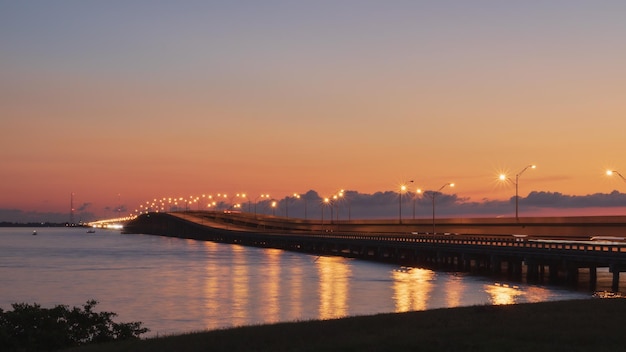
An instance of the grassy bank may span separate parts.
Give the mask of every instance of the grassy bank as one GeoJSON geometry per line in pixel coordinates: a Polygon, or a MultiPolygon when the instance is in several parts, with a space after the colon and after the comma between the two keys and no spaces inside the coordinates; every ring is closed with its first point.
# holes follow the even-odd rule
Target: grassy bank
{"type": "Polygon", "coordinates": [[[90,346],[69,350],[75,352],[127,351],[139,352],[180,351],[332,351],[481,351],[607,351],[626,350],[626,299],[591,299],[581,300],[500,306],[478,306],[349,318],[325,321],[313,321],[244,327],[133,341],[90,346]]]}

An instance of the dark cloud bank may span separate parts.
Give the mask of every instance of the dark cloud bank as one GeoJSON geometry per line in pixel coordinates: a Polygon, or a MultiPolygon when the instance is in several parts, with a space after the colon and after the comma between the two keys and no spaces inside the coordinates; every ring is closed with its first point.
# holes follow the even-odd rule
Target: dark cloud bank
{"type": "MultiPolygon", "coordinates": [[[[282,216],[304,218],[306,214],[307,219],[321,219],[323,210],[325,219],[330,218],[332,212],[334,219],[339,213],[339,219],[394,219],[399,217],[402,208],[402,219],[421,218],[428,218],[432,216],[432,191],[421,195],[403,194],[401,203],[398,193],[390,191],[365,194],[354,191],[345,191],[344,197],[330,205],[323,205],[323,198],[316,192],[311,190],[297,199],[293,197],[278,199],[276,208],[272,208],[269,201],[259,202],[256,209],[259,214],[282,216]]],[[[519,202],[520,216],[525,212],[539,213],[544,209],[548,217],[551,210],[558,209],[563,215],[570,211],[579,215],[584,215],[584,209],[599,208],[608,209],[626,207],[626,195],[617,191],[609,193],[599,193],[580,196],[567,195],[556,192],[531,192],[527,197],[520,197],[519,202]]],[[[505,201],[489,200],[474,201],[458,197],[455,193],[435,193],[435,208],[438,217],[481,217],[514,216],[515,210],[515,197],[505,201]]],[[[0,222],[16,222],[20,223],[43,222],[64,223],[69,221],[70,217],[69,213],[53,213],[31,212],[15,209],[0,209],[0,222]]],[[[99,219],[90,208],[90,204],[86,203],[78,208],[74,216],[75,221],[89,221],[99,219]]],[[[114,207],[105,207],[103,213],[112,215],[112,209],[123,209],[123,215],[127,214],[126,208],[134,208],[133,204],[114,207]]],[[[218,209],[223,210],[229,208],[230,204],[222,204],[218,209]]],[[[248,203],[242,205],[242,211],[248,211],[248,203]]],[[[254,204],[249,210],[254,213],[254,204]]]]}

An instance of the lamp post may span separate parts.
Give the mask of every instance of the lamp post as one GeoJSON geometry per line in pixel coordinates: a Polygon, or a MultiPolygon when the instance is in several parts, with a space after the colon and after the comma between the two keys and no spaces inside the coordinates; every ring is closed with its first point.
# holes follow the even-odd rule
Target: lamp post
{"type": "Polygon", "coordinates": [[[625,182],[626,182],[626,178],[620,173],[618,171],[612,170],[607,170],[606,173],[609,176],[613,176],[611,175],[616,174],[625,182]]]}
{"type": "Polygon", "coordinates": [[[207,195],[206,198],[207,205],[206,206],[207,210],[208,208],[212,208],[210,207],[216,203],[213,200],[213,196],[211,195],[207,195]]]}
{"type": "Polygon", "coordinates": [[[432,221],[433,231],[433,235],[435,235],[435,202],[436,194],[441,191],[441,190],[447,186],[453,187],[456,185],[453,183],[447,183],[443,185],[435,192],[432,192],[432,221]]]}
{"type": "MultiPolygon", "coordinates": [[[[250,212],[250,200],[247,194],[245,193],[239,193],[235,195],[248,201],[248,212],[250,212]]],[[[240,206],[241,209],[243,209],[243,206],[240,206]]]]}
{"type": "Polygon", "coordinates": [[[500,180],[507,180],[510,182],[514,183],[516,192],[515,195],[515,213],[516,221],[519,222],[519,179],[522,174],[529,168],[534,169],[536,168],[536,165],[532,164],[525,167],[519,172],[516,175],[515,181],[512,180],[506,176],[507,175],[502,174],[499,176],[500,180]]]}
{"type": "Polygon", "coordinates": [[[224,194],[218,193],[217,196],[218,199],[216,203],[216,210],[218,210],[219,209],[221,204],[224,204],[227,198],[228,198],[227,194],[224,194]],[[225,199],[223,200],[219,200],[220,198],[225,199]]]}
{"type": "MultiPolygon", "coordinates": [[[[399,198],[399,224],[402,224],[402,195],[405,191],[406,193],[407,188],[406,184],[402,184],[400,187],[399,198]]],[[[413,180],[411,180],[407,182],[409,183],[413,183],[413,180]]]]}
{"type": "Polygon", "coordinates": [[[304,218],[306,221],[308,217],[307,210],[307,197],[308,193],[306,193],[302,195],[302,196],[304,203],[304,218]]]}
{"type": "Polygon", "coordinates": [[[270,195],[268,194],[262,194],[258,196],[257,196],[254,201],[255,203],[254,208],[255,220],[257,217],[257,202],[259,198],[265,199],[263,198],[265,198],[269,199],[270,195]]]}
{"type": "MultiPolygon", "coordinates": [[[[286,218],[289,218],[288,209],[290,197],[286,195],[285,200],[286,214],[286,218]]],[[[299,199],[300,197],[301,196],[296,193],[293,193],[293,198],[295,199],[299,199]]]]}
{"type": "Polygon", "coordinates": [[[413,220],[415,220],[415,216],[416,212],[415,213],[416,208],[416,204],[417,196],[422,193],[422,191],[421,189],[417,189],[415,194],[413,198],[413,220]]]}
{"type": "MultiPolygon", "coordinates": [[[[329,204],[330,203],[330,199],[328,198],[324,198],[321,204],[322,211],[321,212],[321,217],[322,229],[323,231],[324,223],[324,209],[325,205],[329,204]]],[[[332,217],[331,215],[331,219],[332,221],[332,217]]]]}
{"type": "MultiPolygon", "coordinates": [[[[250,210],[250,206],[249,204],[250,202],[248,197],[246,193],[238,193],[237,192],[236,197],[241,198],[245,199],[243,200],[248,200],[248,211],[250,210]]],[[[243,207],[240,202],[239,204],[239,208],[242,209],[243,209],[243,207]]]]}
{"type": "Polygon", "coordinates": [[[339,197],[343,199],[345,201],[348,208],[348,221],[352,220],[351,219],[351,205],[349,200],[347,196],[347,192],[343,189],[341,189],[339,193],[339,197]]]}

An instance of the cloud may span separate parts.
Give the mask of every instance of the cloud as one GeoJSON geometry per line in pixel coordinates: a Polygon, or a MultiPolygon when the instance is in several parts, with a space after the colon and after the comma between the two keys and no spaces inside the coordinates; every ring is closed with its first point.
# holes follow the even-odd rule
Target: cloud
{"type": "MultiPolygon", "coordinates": [[[[323,203],[321,195],[314,191],[309,191],[298,199],[290,198],[288,206],[289,217],[304,217],[304,203],[306,199],[307,219],[320,219],[324,209],[324,217],[329,218],[332,211],[334,219],[339,212],[340,219],[389,219],[398,218],[401,212],[403,219],[416,218],[423,218],[432,216],[433,207],[432,190],[421,195],[403,194],[401,200],[397,192],[390,191],[365,194],[354,191],[345,191],[344,197],[332,203],[332,210],[331,205],[323,203]]],[[[618,208],[626,206],[626,195],[616,191],[606,194],[599,193],[582,196],[563,195],[557,192],[532,192],[526,197],[520,197],[519,204],[525,209],[561,209],[559,210],[594,208],[618,208]]],[[[505,200],[494,200],[484,199],[477,201],[460,197],[454,193],[435,193],[434,207],[438,216],[476,217],[485,216],[513,216],[515,209],[515,197],[505,200]]],[[[285,199],[281,199],[275,211],[276,216],[285,216],[285,199]]]]}
{"type": "Polygon", "coordinates": [[[77,210],[81,212],[86,210],[90,205],[91,207],[91,203],[83,203],[82,205],[77,208],[77,210]]]}
{"type": "MultiPolygon", "coordinates": [[[[331,218],[344,220],[351,219],[396,219],[401,215],[403,219],[420,218],[428,218],[432,216],[433,206],[432,191],[417,195],[413,194],[403,194],[401,199],[397,192],[385,191],[368,194],[348,190],[344,192],[343,197],[329,203],[324,203],[323,198],[313,189],[296,198],[292,197],[280,199],[259,201],[256,205],[252,202],[242,204],[242,211],[258,212],[258,214],[295,217],[317,220],[331,218]],[[272,201],[276,201],[276,207],[271,207],[272,201]]],[[[529,214],[532,209],[536,215],[556,210],[566,214],[570,212],[579,215],[585,213],[586,209],[603,209],[606,214],[626,207],[626,194],[616,191],[609,193],[598,193],[580,196],[568,195],[557,192],[532,192],[526,197],[520,197],[519,204],[524,214],[529,214]]],[[[435,194],[435,209],[438,217],[482,217],[513,216],[515,211],[515,197],[505,200],[482,199],[477,201],[461,197],[453,193],[440,192],[435,194]]],[[[64,223],[69,221],[69,213],[31,212],[14,209],[0,209],[0,222],[47,222],[64,223]]],[[[74,215],[75,221],[88,221],[100,219],[88,210],[92,203],[83,203],[74,215]]],[[[127,205],[104,208],[110,217],[116,217],[118,213],[127,214],[127,205]]],[[[227,202],[221,202],[216,210],[225,210],[232,206],[227,202]]],[[[184,205],[167,210],[175,211],[185,210],[184,205]]],[[[589,215],[598,215],[598,210],[594,212],[589,215]]]]}
{"type": "Polygon", "coordinates": [[[106,212],[110,212],[121,213],[125,214],[128,212],[127,207],[126,205],[117,205],[113,206],[105,206],[104,209],[106,212]]]}
{"type": "Polygon", "coordinates": [[[558,208],[575,208],[598,207],[621,207],[626,205],[626,194],[623,194],[617,191],[614,191],[608,194],[598,193],[582,196],[576,196],[566,195],[556,192],[531,192],[525,199],[525,204],[528,206],[558,208]]]}

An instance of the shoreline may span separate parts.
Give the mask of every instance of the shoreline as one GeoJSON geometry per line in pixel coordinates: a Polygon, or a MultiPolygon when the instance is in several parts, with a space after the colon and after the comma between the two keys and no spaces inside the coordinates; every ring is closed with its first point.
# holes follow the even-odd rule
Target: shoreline
{"type": "Polygon", "coordinates": [[[401,351],[529,351],[552,351],[620,350],[624,348],[622,319],[626,314],[626,299],[590,299],[558,301],[495,306],[483,305],[401,313],[391,313],[327,320],[319,320],[240,327],[151,338],[134,341],[125,341],[108,344],[85,346],[68,350],[76,352],[131,351],[141,352],[198,351],[380,351],[386,350],[401,351]]]}

